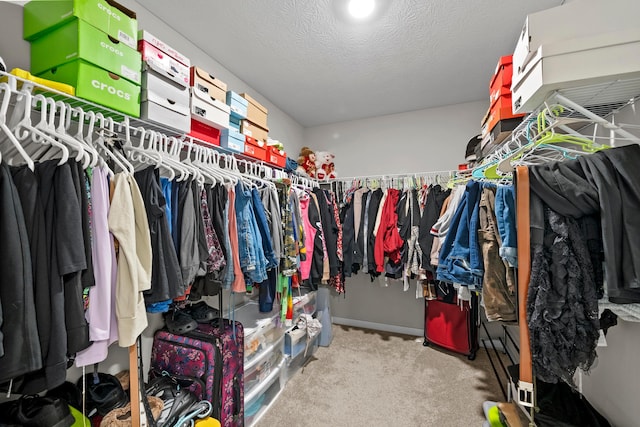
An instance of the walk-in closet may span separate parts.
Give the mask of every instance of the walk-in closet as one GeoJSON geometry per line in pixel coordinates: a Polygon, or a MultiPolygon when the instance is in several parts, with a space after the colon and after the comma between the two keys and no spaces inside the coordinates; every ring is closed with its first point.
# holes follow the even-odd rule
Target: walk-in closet
{"type": "Polygon", "coordinates": [[[99,0],[0,1],[0,427],[223,427],[322,426],[635,427],[640,425],[638,355],[640,351],[640,41],[640,3],[635,0],[490,0],[451,2],[396,0],[245,1],[99,0]]]}

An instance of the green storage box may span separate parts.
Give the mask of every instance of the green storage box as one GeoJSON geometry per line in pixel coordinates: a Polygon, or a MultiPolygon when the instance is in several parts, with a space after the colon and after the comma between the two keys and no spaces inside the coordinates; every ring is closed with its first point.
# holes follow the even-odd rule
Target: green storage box
{"type": "Polygon", "coordinates": [[[90,24],[130,47],[136,50],[137,38],[137,26],[136,13],[112,0],[32,0],[24,6],[24,23],[23,36],[25,40],[32,41],[55,29],[77,18],[90,24]]]}
{"type": "Polygon", "coordinates": [[[38,75],[40,77],[68,84],[76,88],[76,96],[138,118],[140,114],[140,86],[107,71],[82,60],[76,60],[52,69],[38,75]]]}
{"type": "Polygon", "coordinates": [[[112,72],[139,85],[141,81],[141,69],[142,65],[141,54],[135,50],[114,39],[105,33],[81,20],[76,19],[35,40],[31,44],[31,73],[37,74],[78,59],[82,59],[108,71],[112,72]]]}

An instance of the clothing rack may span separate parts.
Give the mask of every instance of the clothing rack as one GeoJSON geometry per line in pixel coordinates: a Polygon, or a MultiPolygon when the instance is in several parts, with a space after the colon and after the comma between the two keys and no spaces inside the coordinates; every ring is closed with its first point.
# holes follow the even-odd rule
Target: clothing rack
{"type": "MultiPolygon", "coordinates": [[[[34,162],[24,148],[36,133],[47,136],[46,142],[41,142],[43,148],[50,149],[46,145],[58,147],[65,161],[82,163],[83,168],[107,165],[105,161],[114,161],[123,172],[134,173],[133,167],[123,155],[119,157],[115,152],[131,148],[139,156],[157,159],[159,168],[165,162],[178,172],[190,172],[195,180],[214,175],[202,174],[206,169],[197,163],[207,159],[207,169],[217,169],[224,176],[251,177],[253,182],[262,182],[273,185],[274,180],[288,179],[296,186],[307,188],[317,187],[315,180],[288,173],[277,167],[218,146],[214,146],[189,135],[185,135],[170,127],[130,117],[126,115],[4,72],[0,72],[0,141],[19,163],[26,162],[30,169],[34,170],[34,162]],[[31,113],[35,114],[26,137],[16,136],[11,128],[27,117],[31,123],[31,113]],[[72,144],[78,153],[76,158],[69,156],[72,144]],[[47,132],[34,130],[41,124],[48,126],[47,132]],[[101,147],[97,146],[96,140],[100,140],[101,147]]],[[[131,410],[133,425],[140,425],[141,414],[138,355],[139,347],[138,341],[128,348],[131,382],[131,410]]],[[[8,162],[8,156],[0,154],[0,161],[8,162]]],[[[176,179],[186,179],[186,176],[176,174],[176,179]]]]}
{"type": "MultiPolygon", "coordinates": [[[[33,100],[31,106],[33,111],[37,111],[47,104],[54,111],[48,110],[57,117],[66,114],[67,127],[72,122],[77,124],[80,129],[88,125],[95,126],[97,131],[104,130],[110,140],[118,140],[126,147],[130,147],[161,151],[172,157],[175,162],[191,165],[196,155],[209,159],[214,167],[266,180],[291,179],[296,185],[312,188],[318,185],[315,180],[299,176],[294,172],[287,172],[276,166],[220,146],[216,146],[165,125],[131,117],[127,115],[19,77],[0,71],[0,97],[3,109],[0,113],[0,123],[5,126],[18,120],[25,112],[22,106],[27,95],[33,100]],[[243,166],[241,171],[239,165],[243,166]]],[[[9,128],[0,130],[0,135],[7,133],[9,128]]]]}

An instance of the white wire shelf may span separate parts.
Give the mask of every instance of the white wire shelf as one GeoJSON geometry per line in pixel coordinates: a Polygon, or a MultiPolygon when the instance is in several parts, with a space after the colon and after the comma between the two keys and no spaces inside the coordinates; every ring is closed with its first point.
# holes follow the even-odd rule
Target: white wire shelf
{"type": "MultiPolygon", "coordinates": [[[[106,118],[112,119],[116,125],[113,130],[123,138],[127,138],[127,128],[131,131],[141,128],[148,132],[152,131],[170,137],[174,137],[180,140],[197,144],[227,155],[231,155],[244,162],[258,163],[275,170],[285,169],[275,165],[226,148],[194,137],[168,125],[130,116],[121,112],[57,90],[53,88],[4,72],[0,72],[0,83],[7,83],[11,91],[20,95],[20,91],[27,91],[34,95],[38,94],[64,103],[75,109],[81,109],[86,112],[100,113],[106,118]]],[[[305,178],[294,171],[288,174],[301,178],[305,178]]]]}

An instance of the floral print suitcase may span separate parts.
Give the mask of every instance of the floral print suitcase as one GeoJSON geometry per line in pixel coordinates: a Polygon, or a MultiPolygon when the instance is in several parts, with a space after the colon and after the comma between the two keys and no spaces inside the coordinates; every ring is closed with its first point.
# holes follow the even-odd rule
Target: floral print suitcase
{"type": "Polygon", "coordinates": [[[173,334],[165,330],[158,330],[154,337],[151,359],[151,372],[156,375],[166,372],[174,376],[191,377],[198,379],[190,390],[199,397],[213,403],[214,418],[219,419],[223,427],[242,427],[244,423],[244,335],[242,324],[221,319],[217,319],[210,323],[199,324],[197,329],[182,335],[173,334]],[[198,384],[204,384],[204,390],[198,390],[198,384]]]}

